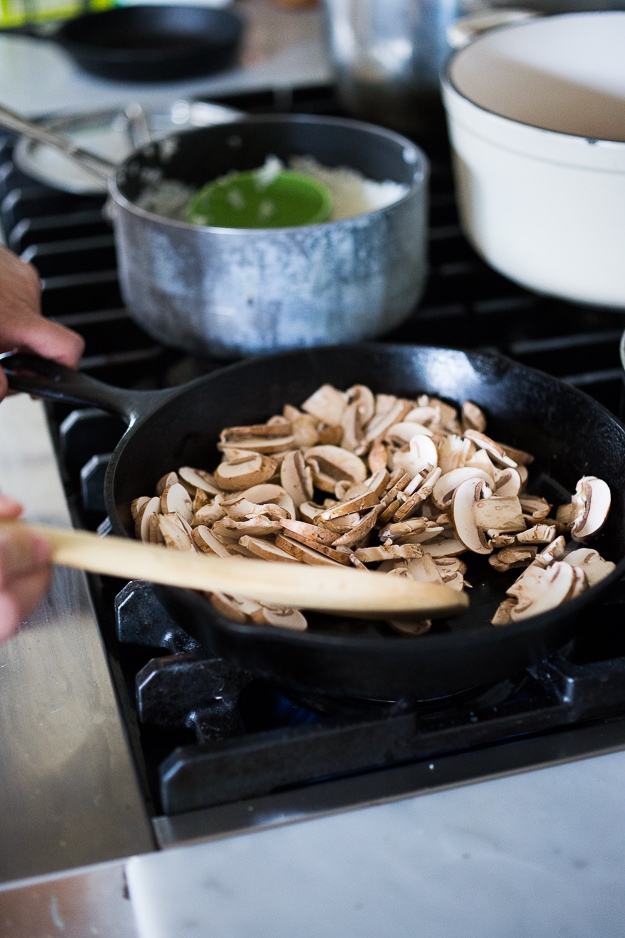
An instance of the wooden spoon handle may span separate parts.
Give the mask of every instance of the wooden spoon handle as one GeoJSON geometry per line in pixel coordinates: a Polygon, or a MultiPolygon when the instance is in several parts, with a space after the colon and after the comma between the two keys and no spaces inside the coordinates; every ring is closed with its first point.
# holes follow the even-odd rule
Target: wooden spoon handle
{"type": "Polygon", "coordinates": [[[8,532],[26,527],[50,543],[54,563],[90,572],[131,579],[140,579],[178,587],[211,592],[215,591],[281,606],[365,616],[382,616],[397,618],[428,618],[459,613],[468,607],[468,596],[447,586],[352,569],[342,569],[300,564],[271,563],[260,560],[219,558],[179,551],[115,536],[103,537],[84,531],[8,521],[0,523],[0,529],[8,532]]]}

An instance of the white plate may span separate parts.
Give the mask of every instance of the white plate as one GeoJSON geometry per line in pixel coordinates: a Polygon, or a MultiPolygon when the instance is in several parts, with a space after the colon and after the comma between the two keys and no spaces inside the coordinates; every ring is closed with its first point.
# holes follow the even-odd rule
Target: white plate
{"type": "MultiPolygon", "coordinates": [[[[142,120],[129,119],[130,109],[115,109],[72,115],[64,115],[42,122],[44,126],[69,138],[73,144],[108,159],[113,163],[119,163],[135,149],[148,141],[162,138],[173,132],[235,120],[241,115],[238,111],[205,102],[192,102],[180,100],[167,107],[134,108],[145,120],[149,135],[142,134],[142,120]]],[[[104,185],[67,156],[51,147],[21,137],[14,150],[14,160],[20,170],[43,184],[72,193],[89,195],[104,192],[104,185]]]]}

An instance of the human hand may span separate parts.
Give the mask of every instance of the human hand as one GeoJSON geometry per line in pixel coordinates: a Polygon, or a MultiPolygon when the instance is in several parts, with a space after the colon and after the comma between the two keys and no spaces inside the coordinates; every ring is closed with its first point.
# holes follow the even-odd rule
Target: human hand
{"type": "MultiPolygon", "coordinates": [[[[73,368],[77,367],[84,350],[84,341],[80,335],[56,322],[45,318],[41,312],[41,283],[35,268],[4,247],[0,246],[0,351],[33,352],[73,368]]],[[[0,401],[7,395],[8,385],[5,374],[0,369],[0,401]]]]}
{"type": "MultiPolygon", "coordinates": [[[[0,643],[8,639],[16,632],[19,625],[38,605],[49,589],[52,575],[51,554],[50,548],[46,541],[27,530],[7,532],[0,529],[0,643]]],[[[0,494],[0,519],[17,519],[22,514],[22,505],[7,496],[0,494]]]]}

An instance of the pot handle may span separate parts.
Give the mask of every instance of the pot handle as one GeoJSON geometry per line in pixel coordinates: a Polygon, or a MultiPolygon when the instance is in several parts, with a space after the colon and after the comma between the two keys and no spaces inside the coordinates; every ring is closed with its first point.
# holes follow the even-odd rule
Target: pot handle
{"type": "Polygon", "coordinates": [[[8,352],[0,355],[0,364],[6,375],[10,389],[54,401],[95,406],[122,417],[130,427],[139,419],[152,413],[175,389],[152,391],[141,391],[119,388],[45,358],[32,354],[8,352]]]}

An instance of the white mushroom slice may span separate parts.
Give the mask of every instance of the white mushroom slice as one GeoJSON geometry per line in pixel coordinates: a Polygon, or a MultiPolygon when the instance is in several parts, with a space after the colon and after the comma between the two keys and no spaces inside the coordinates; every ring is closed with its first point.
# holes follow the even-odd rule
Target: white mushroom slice
{"type": "Polygon", "coordinates": [[[347,531],[335,539],[334,546],[338,548],[351,547],[362,544],[368,537],[375,527],[380,511],[379,505],[365,515],[347,531]]]}
{"type": "Polygon", "coordinates": [[[496,553],[491,554],[488,559],[491,566],[499,572],[506,572],[512,569],[526,567],[534,560],[537,550],[535,546],[528,545],[524,546],[516,545],[517,546],[503,548],[496,553]]]}
{"type": "Polygon", "coordinates": [[[207,492],[199,488],[196,488],[193,495],[192,506],[193,515],[202,508],[209,504],[211,501],[210,493],[207,492]]]}
{"type": "Polygon", "coordinates": [[[136,522],[139,521],[143,510],[150,500],[150,496],[141,496],[132,500],[130,508],[132,520],[136,522]]]}
{"type": "Polygon", "coordinates": [[[364,455],[367,451],[368,447],[368,443],[365,437],[363,426],[363,422],[357,402],[351,402],[347,407],[341,422],[342,433],[341,442],[342,447],[359,455],[364,455]]]}
{"type": "Polygon", "coordinates": [[[523,450],[511,446],[503,442],[501,445],[507,455],[517,464],[517,468],[520,466],[527,466],[534,462],[535,456],[523,450]]]}
{"type": "Polygon", "coordinates": [[[444,581],[440,570],[433,558],[428,554],[424,554],[418,557],[406,560],[406,568],[411,578],[421,581],[443,584],[444,581]]]}
{"type": "Polygon", "coordinates": [[[492,483],[492,479],[485,471],[468,466],[464,466],[441,474],[432,491],[432,499],[436,506],[442,510],[446,510],[450,507],[455,490],[461,483],[471,479],[481,480],[490,486],[492,483]]]}
{"type": "Polygon", "coordinates": [[[193,538],[191,527],[184,520],[181,516],[174,512],[166,514],[159,515],[159,527],[165,543],[167,547],[182,551],[195,551],[195,544],[193,538]]]}
{"type": "Polygon", "coordinates": [[[239,544],[246,548],[253,555],[264,560],[273,562],[277,561],[279,562],[298,563],[294,557],[278,547],[269,539],[252,537],[247,534],[240,538],[239,544]]]}
{"type": "Polygon", "coordinates": [[[430,406],[435,407],[437,414],[436,423],[438,428],[457,435],[460,429],[457,408],[436,397],[431,397],[428,399],[430,406]]]}
{"type": "Polygon", "coordinates": [[[173,471],[170,471],[162,476],[157,482],[155,486],[155,494],[160,496],[165,489],[178,482],[179,480],[177,473],[173,471]]]}
{"type": "Polygon", "coordinates": [[[279,505],[287,493],[281,485],[267,482],[251,486],[224,500],[225,506],[229,502],[233,502],[240,498],[244,498],[258,505],[271,504],[279,505]]]}
{"type": "Polygon", "coordinates": [[[470,401],[464,401],[461,408],[461,417],[463,430],[470,429],[476,430],[482,433],[486,430],[487,422],[486,418],[482,410],[474,403],[470,401]]]}
{"type": "Polygon", "coordinates": [[[555,561],[563,558],[565,553],[566,545],[564,536],[558,536],[545,548],[536,555],[535,562],[538,566],[546,567],[555,561]]]}
{"type": "Polygon", "coordinates": [[[453,557],[466,552],[467,548],[465,544],[456,537],[444,532],[442,535],[432,540],[424,542],[421,546],[424,553],[428,553],[434,558],[453,557]]]}
{"type": "Polygon", "coordinates": [[[386,446],[382,440],[376,440],[372,444],[367,457],[368,466],[372,474],[376,474],[387,469],[389,453],[386,446]]]}
{"type": "MultiPolygon", "coordinates": [[[[337,560],[323,552],[332,549],[319,545],[315,548],[308,545],[296,541],[291,538],[282,535],[278,535],[275,541],[276,545],[290,555],[301,562],[313,565],[327,565],[344,566],[347,558],[347,563],[350,563],[348,555],[341,555],[341,559],[337,560]]],[[[336,550],[334,554],[340,554],[336,550]]]]}
{"type": "MultiPolygon", "coordinates": [[[[441,416],[440,407],[429,403],[418,403],[409,410],[404,419],[411,422],[417,422],[430,428],[434,427],[441,428],[441,416]]],[[[426,396],[422,400],[427,401],[426,396]]]]}
{"type": "Polygon", "coordinates": [[[290,423],[285,419],[280,417],[276,420],[264,423],[245,426],[229,427],[221,430],[219,448],[235,446],[244,449],[252,449],[257,452],[271,452],[276,449],[284,447],[283,440],[288,440],[287,446],[293,443],[290,423]],[[254,444],[265,446],[274,447],[266,450],[256,449],[254,444]]]}
{"type": "Polygon", "coordinates": [[[314,490],[311,470],[305,463],[304,456],[300,450],[292,450],[285,455],[280,468],[280,482],[293,501],[296,508],[304,502],[312,499],[314,490]]]}
{"type": "Polygon", "coordinates": [[[433,431],[424,425],[413,421],[404,420],[398,423],[391,425],[384,435],[384,440],[390,443],[397,444],[401,446],[408,446],[414,436],[425,435],[429,437],[433,437],[433,431]]]}
{"type": "Polygon", "coordinates": [[[386,468],[373,472],[362,484],[375,493],[380,498],[390,482],[390,475],[386,468]]]}
{"type": "Polygon", "coordinates": [[[159,512],[150,513],[147,528],[148,526],[147,539],[149,543],[154,544],[161,545],[165,544],[164,538],[160,528],[160,523],[161,513],[159,512]]]}
{"type": "Polygon", "coordinates": [[[301,409],[329,426],[340,426],[344,412],[347,406],[347,396],[330,384],[323,384],[309,397],[301,404],[301,409]]]}
{"type": "Polygon", "coordinates": [[[465,439],[455,434],[450,434],[439,441],[438,446],[438,465],[441,467],[443,474],[461,467],[465,465],[475,452],[475,446],[469,439],[465,439]]]}
{"type": "Polygon", "coordinates": [[[383,436],[392,425],[403,420],[410,408],[410,402],[391,395],[378,394],[376,398],[376,406],[375,413],[365,427],[366,440],[371,441],[383,436]]]}
{"type": "Polygon", "coordinates": [[[542,543],[547,544],[551,543],[556,537],[556,529],[555,525],[543,524],[538,524],[516,534],[516,541],[520,544],[538,544],[542,543]]]}
{"type": "Polygon", "coordinates": [[[522,487],[522,482],[521,477],[517,469],[508,467],[496,473],[494,483],[494,490],[496,495],[501,497],[518,496],[522,487]]]}
{"type": "Polygon", "coordinates": [[[319,432],[316,418],[309,414],[305,414],[290,405],[286,405],[283,411],[284,415],[290,422],[294,441],[294,446],[304,449],[317,444],[319,441],[319,432]]]}
{"type": "Polygon", "coordinates": [[[226,452],[230,451],[234,446],[238,449],[269,455],[273,455],[290,449],[294,444],[294,438],[292,434],[285,435],[283,432],[282,435],[252,436],[245,438],[235,438],[231,440],[226,440],[217,444],[217,449],[226,452]]]}
{"type": "Polygon", "coordinates": [[[494,482],[498,472],[505,471],[496,468],[485,449],[477,449],[467,461],[465,465],[482,471],[494,482]]]}
{"type": "Polygon", "coordinates": [[[508,625],[512,622],[511,613],[512,610],[516,604],[516,600],[513,598],[505,598],[499,605],[491,621],[494,626],[503,626],[508,625]]]}
{"type": "Polygon", "coordinates": [[[431,629],[432,623],[431,619],[413,621],[407,620],[387,620],[387,624],[395,631],[405,636],[410,636],[415,637],[426,633],[431,629]]]}
{"type": "Polygon", "coordinates": [[[363,426],[372,418],[375,411],[375,396],[370,388],[366,385],[358,384],[347,389],[346,396],[349,405],[356,405],[363,426]]]}
{"type": "Polygon", "coordinates": [[[212,474],[202,469],[197,469],[186,466],[178,468],[178,474],[181,480],[197,489],[213,495],[217,494],[221,491],[215,482],[212,474]]]}
{"type": "Polygon", "coordinates": [[[463,578],[467,571],[466,563],[457,557],[449,557],[444,557],[432,558],[440,572],[444,582],[456,580],[458,576],[463,578]]]}
{"type": "Polygon", "coordinates": [[[273,520],[265,516],[260,515],[246,521],[237,521],[229,517],[226,517],[216,522],[213,526],[213,532],[219,537],[224,539],[229,538],[237,539],[245,534],[253,536],[267,536],[279,533],[282,529],[281,521],[277,520],[273,520]]]}
{"type": "Polygon", "coordinates": [[[457,538],[472,552],[480,554],[490,554],[493,549],[484,534],[485,529],[479,526],[475,518],[475,508],[477,503],[485,499],[490,490],[483,480],[470,479],[460,484],[455,490],[452,501],[451,510],[452,519],[457,538]]]}
{"type": "Polygon", "coordinates": [[[539,496],[532,495],[522,492],[519,497],[523,513],[533,520],[538,521],[547,518],[551,510],[552,506],[547,500],[539,496]]]}
{"type": "Polygon", "coordinates": [[[402,468],[413,477],[426,468],[436,468],[438,464],[438,450],[433,438],[423,435],[416,435],[411,440],[407,451],[402,450],[395,453],[392,459],[392,468],[402,468]]]}
{"type": "Polygon", "coordinates": [[[253,517],[258,517],[264,515],[271,517],[281,516],[285,517],[286,513],[276,505],[272,503],[257,504],[248,499],[242,494],[237,494],[234,498],[230,497],[224,500],[220,503],[223,507],[226,514],[231,518],[238,521],[246,521],[253,517]]]}
{"type": "Polygon", "coordinates": [[[175,512],[182,516],[187,522],[191,522],[193,515],[192,500],[186,488],[179,482],[175,483],[165,488],[161,495],[161,511],[166,514],[175,512]]]}
{"type": "Polygon", "coordinates": [[[286,519],[282,523],[282,529],[293,539],[302,541],[308,543],[312,541],[320,544],[331,545],[335,539],[335,533],[317,525],[298,520],[286,519]]]}
{"type": "Polygon", "coordinates": [[[282,628],[290,629],[296,631],[305,631],[308,626],[306,618],[299,610],[287,607],[281,607],[271,606],[264,604],[259,604],[258,609],[253,612],[251,616],[252,621],[257,624],[270,625],[282,628]]]}
{"type": "Polygon", "coordinates": [[[510,620],[515,621],[545,612],[558,606],[573,596],[579,588],[579,578],[573,566],[563,561],[556,561],[544,569],[535,565],[528,567],[521,578],[507,590],[508,595],[517,601],[510,611],[510,620]]]}
{"type": "Polygon", "coordinates": [[[397,542],[399,539],[409,535],[417,535],[425,533],[431,524],[424,517],[420,517],[401,522],[388,524],[379,531],[379,537],[382,542],[397,542]]]}
{"type": "Polygon", "coordinates": [[[409,559],[422,556],[423,551],[420,545],[416,544],[397,545],[391,544],[386,544],[378,546],[361,548],[354,551],[356,558],[365,564],[387,560],[409,559]]]}
{"type": "Polygon", "coordinates": [[[464,437],[472,442],[479,448],[485,449],[491,458],[497,462],[512,468],[516,468],[517,462],[509,456],[502,445],[484,434],[476,430],[468,429],[464,433],[464,437]]]}
{"type": "Polygon", "coordinates": [[[379,498],[373,491],[366,494],[360,495],[346,500],[320,513],[317,520],[323,522],[335,519],[354,513],[359,513],[377,506],[379,503],[379,498]]]}
{"type": "Polygon", "coordinates": [[[255,453],[249,453],[246,457],[220,463],[216,469],[214,475],[217,484],[226,491],[234,491],[247,489],[248,487],[268,481],[275,474],[276,468],[275,460],[270,457],[255,453]]]}
{"type": "Polygon", "coordinates": [[[574,510],[570,532],[572,539],[581,542],[596,535],[603,526],[608,516],[611,503],[611,495],[609,487],[604,481],[594,476],[585,476],[578,481],[575,494],[572,499],[574,510]]]}
{"type": "Polygon", "coordinates": [[[227,548],[211,529],[205,525],[201,525],[193,529],[193,540],[196,546],[205,553],[212,554],[225,558],[231,556],[227,548]]]}
{"type": "Polygon", "coordinates": [[[218,495],[213,502],[206,505],[194,512],[191,522],[191,526],[195,527],[201,524],[207,525],[211,525],[225,516],[226,512],[218,495]]]}
{"type": "Polygon", "coordinates": [[[588,548],[579,548],[565,555],[563,559],[568,563],[581,568],[584,572],[589,586],[593,586],[612,573],[616,566],[613,562],[605,560],[596,550],[588,548]]]}
{"type": "Polygon", "coordinates": [[[148,500],[147,504],[143,508],[137,520],[138,520],[135,530],[136,535],[143,541],[148,543],[151,541],[150,530],[151,517],[161,514],[161,505],[159,496],[154,496],[148,500]]]}
{"type": "Polygon", "coordinates": [[[476,525],[484,531],[509,532],[520,532],[527,528],[519,500],[516,496],[512,497],[503,497],[492,495],[477,500],[473,510],[473,515],[476,525]]]}
{"type": "Polygon", "coordinates": [[[369,474],[366,466],[362,459],[355,454],[336,446],[328,445],[321,445],[309,448],[305,455],[306,464],[311,466],[314,484],[323,491],[333,492],[337,481],[346,480],[353,482],[363,482],[369,474]]]}
{"type": "Polygon", "coordinates": [[[304,502],[299,507],[299,512],[301,519],[309,523],[313,523],[321,512],[324,510],[322,506],[312,502],[304,502]]]}
{"type": "Polygon", "coordinates": [[[223,593],[217,592],[213,592],[209,594],[210,602],[218,613],[231,620],[240,623],[244,623],[248,621],[252,610],[251,607],[259,604],[252,604],[248,601],[244,604],[233,597],[223,593]],[[249,613],[245,610],[249,609],[249,613]]]}

